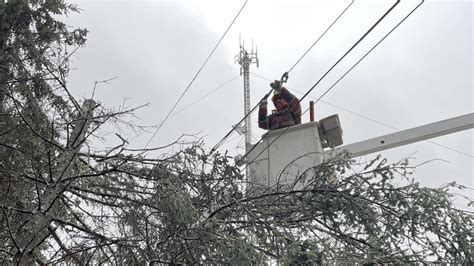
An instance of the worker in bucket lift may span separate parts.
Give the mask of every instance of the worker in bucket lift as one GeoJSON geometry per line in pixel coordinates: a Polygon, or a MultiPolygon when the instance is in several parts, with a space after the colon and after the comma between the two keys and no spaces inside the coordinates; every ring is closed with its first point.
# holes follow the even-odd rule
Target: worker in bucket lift
{"type": "Polygon", "coordinates": [[[299,99],[296,97],[284,87],[282,86],[280,81],[276,80],[269,85],[273,88],[273,95],[272,100],[276,109],[272,111],[272,114],[267,116],[267,99],[265,98],[260,102],[258,123],[260,128],[265,129],[273,130],[292,126],[296,125],[301,124],[301,107],[299,99]]]}

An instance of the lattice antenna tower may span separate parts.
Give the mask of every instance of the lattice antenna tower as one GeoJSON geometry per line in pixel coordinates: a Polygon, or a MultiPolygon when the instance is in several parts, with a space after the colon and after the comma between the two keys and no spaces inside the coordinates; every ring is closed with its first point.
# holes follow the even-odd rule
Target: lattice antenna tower
{"type": "MultiPolygon", "coordinates": [[[[235,62],[240,65],[240,75],[243,75],[244,87],[244,114],[246,118],[244,122],[244,127],[243,132],[245,135],[245,144],[246,154],[251,148],[251,116],[246,116],[250,111],[250,86],[249,71],[251,63],[255,63],[258,68],[259,62],[257,55],[258,49],[255,45],[255,52],[254,50],[253,39],[251,45],[251,50],[250,54],[245,48],[245,45],[239,35],[239,45],[240,49],[238,54],[235,57],[235,62]]],[[[250,171],[248,166],[246,172],[247,180],[250,176],[250,171]]]]}

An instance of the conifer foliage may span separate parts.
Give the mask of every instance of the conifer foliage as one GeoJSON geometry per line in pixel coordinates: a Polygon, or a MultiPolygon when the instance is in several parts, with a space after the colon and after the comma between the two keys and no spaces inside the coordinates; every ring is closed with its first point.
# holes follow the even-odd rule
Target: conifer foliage
{"type": "Polygon", "coordinates": [[[308,170],[305,175],[305,186],[256,187],[246,182],[239,169],[231,164],[225,154],[206,155],[202,140],[193,137],[179,138],[173,145],[178,152],[162,154],[158,159],[147,156],[147,150],[133,150],[119,134],[121,144],[104,150],[94,147],[94,140],[100,137],[100,129],[108,123],[140,130],[139,126],[129,125],[123,117],[133,114],[134,109],[121,108],[117,111],[105,108],[95,99],[77,100],[68,89],[69,60],[76,49],[85,45],[87,30],[68,26],[59,20],[62,16],[79,11],[77,7],[60,0],[44,1],[2,1],[0,7],[1,22],[0,31],[0,264],[48,264],[53,263],[138,265],[160,263],[222,263],[236,265],[265,264],[272,261],[280,264],[365,263],[428,262],[473,263],[473,213],[455,208],[450,188],[467,189],[453,182],[442,188],[422,188],[412,177],[411,168],[406,160],[391,164],[379,158],[360,166],[342,156],[308,170]]]}

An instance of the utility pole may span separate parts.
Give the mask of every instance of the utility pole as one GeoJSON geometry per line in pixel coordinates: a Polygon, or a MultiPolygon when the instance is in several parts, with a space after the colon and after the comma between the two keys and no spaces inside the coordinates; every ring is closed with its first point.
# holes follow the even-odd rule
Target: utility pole
{"type": "MultiPolygon", "coordinates": [[[[244,43],[239,40],[239,44],[240,48],[239,54],[235,56],[235,61],[239,63],[241,67],[240,70],[240,75],[244,74],[243,75],[244,79],[244,115],[247,115],[250,111],[250,92],[249,69],[251,63],[256,63],[258,68],[259,62],[257,56],[257,48],[253,52],[253,42],[252,45],[252,49],[250,53],[246,50],[245,51],[244,43]]],[[[251,115],[246,116],[244,127],[245,141],[245,148],[246,154],[251,148],[251,115]]],[[[248,166],[246,169],[246,178],[249,179],[250,175],[250,169],[248,166]]]]}

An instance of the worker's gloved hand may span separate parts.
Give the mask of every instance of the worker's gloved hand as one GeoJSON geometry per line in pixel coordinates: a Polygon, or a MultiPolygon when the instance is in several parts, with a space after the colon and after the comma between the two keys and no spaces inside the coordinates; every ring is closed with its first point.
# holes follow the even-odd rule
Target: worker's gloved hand
{"type": "Polygon", "coordinates": [[[266,98],[262,99],[262,101],[260,103],[260,105],[267,105],[268,103],[266,98]]]}
{"type": "Polygon", "coordinates": [[[271,81],[270,85],[273,89],[279,92],[280,92],[281,88],[281,82],[278,80],[276,80],[272,82],[271,81]]]}

